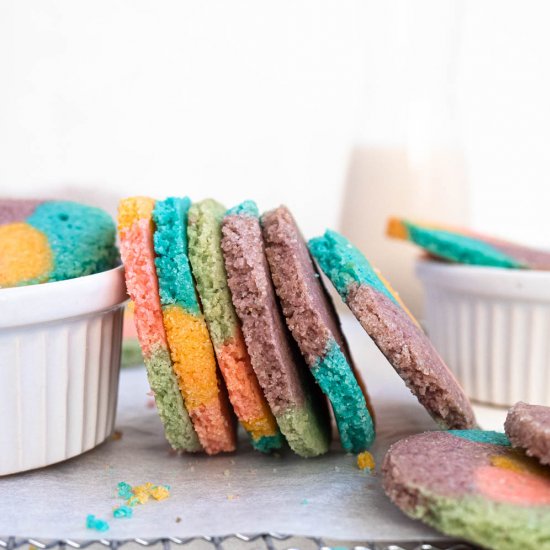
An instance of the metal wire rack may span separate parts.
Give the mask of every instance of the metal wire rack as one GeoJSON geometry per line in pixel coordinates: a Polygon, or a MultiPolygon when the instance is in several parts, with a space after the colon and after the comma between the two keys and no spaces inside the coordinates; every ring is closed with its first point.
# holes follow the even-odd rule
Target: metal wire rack
{"type": "Polygon", "coordinates": [[[417,541],[393,543],[389,542],[382,542],[348,543],[340,541],[331,541],[316,537],[299,537],[274,533],[248,535],[242,534],[234,534],[220,537],[206,536],[187,538],[175,538],[143,539],[139,538],[124,540],[115,540],[103,539],[80,541],[68,539],[47,541],[30,538],[22,538],[14,537],[0,538],[0,548],[6,550],[29,549],[46,550],[67,550],[71,548],[76,549],[103,550],[107,548],[111,550],[120,550],[123,546],[125,550],[142,550],[145,546],[161,550],[172,550],[172,545],[205,550],[321,550],[341,550],[345,549],[354,550],[474,550],[478,547],[459,542],[451,542],[425,543],[417,541]]]}

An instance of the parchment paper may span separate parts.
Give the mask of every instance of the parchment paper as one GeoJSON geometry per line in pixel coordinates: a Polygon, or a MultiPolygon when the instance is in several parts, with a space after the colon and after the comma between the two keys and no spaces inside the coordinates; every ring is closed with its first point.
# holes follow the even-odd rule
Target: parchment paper
{"type": "Polygon", "coordinates": [[[82,456],[48,468],[0,479],[0,536],[88,539],[103,537],[114,539],[136,538],[179,537],[241,533],[273,532],[351,540],[392,541],[443,539],[442,535],[404,516],[387,498],[381,489],[379,468],[386,450],[391,443],[409,434],[436,428],[433,422],[354,320],[346,316],[344,323],[356,361],[363,372],[376,410],[377,424],[377,439],[372,451],[378,464],[375,473],[361,472],[356,465],[356,458],[341,451],[335,441],[333,452],[316,459],[300,459],[287,450],[278,457],[264,456],[252,450],[243,433],[239,451],[232,455],[213,457],[201,456],[181,456],[171,453],[163,437],[161,425],[155,410],[147,404],[151,401],[144,368],[122,371],[116,430],[122,431],[122,438],[108,442],[82,456]],[[138,485],[147,482],[171,485],[171,498],[161,502],[151,501],[135,508],[131,519],[114,519],[112,509],[122,502],[116,496],[116,486],[119,480],[138,485]],[[89,514],[108,520],[111,528],[105,534],[85,529],[85,518],[89,514]]]}

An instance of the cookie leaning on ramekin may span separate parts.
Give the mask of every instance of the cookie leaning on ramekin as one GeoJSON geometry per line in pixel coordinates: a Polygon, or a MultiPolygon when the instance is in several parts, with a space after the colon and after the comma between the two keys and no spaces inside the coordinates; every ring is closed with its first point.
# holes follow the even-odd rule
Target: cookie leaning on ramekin
{"type": "Polygon", "coordinates": [[[173,368],[163,323],[153,247],[153,235],[154,229],[152,217],[155,201],[146,197],[131,197],[122,200],[119,205],[118,224],[121,254],[124,265],[127,290],[134,304],[134,319],[150,386],[153,391],[157,409],[163,425],[166,438],[174,449],[195,452],[202,449],[184,404],[173,368]]]}

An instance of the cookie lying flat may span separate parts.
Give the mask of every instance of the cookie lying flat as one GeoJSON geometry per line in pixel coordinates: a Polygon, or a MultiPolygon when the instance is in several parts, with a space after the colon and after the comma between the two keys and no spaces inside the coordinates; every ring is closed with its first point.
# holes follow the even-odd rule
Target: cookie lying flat
{"type": "Polygon", "coordinates": [[[220,369],[224,378],[232,407],[244,428],[249,432],[254,447],[264,453],[280,448],[283,444],[283,438],[253,370],[237,316],[232,302],[227,280],[221,248],[221,225],[226,209],[214,200],[205,200],[190,207],[188,219],[189,257],[205,317],[220,369]]]}
{"type": "Polygon", "coordinates": [[[392,218],[388,222],[387,234],[392,237],[411,241],[424,249],[433,256],[458,263],[486,266],[509,268],[523,268],[539,270],[550,270],[550,253],[462,229],[413,222],[408,220],[392,218]]]}
{"type": "Polygon", "coordinates": [[[118,260],[118,251],[115,245],[116,232],[114,223],[110,216],[101,209],[66,201],[0,200],[0,288],[27,285],[69,279],[104,271],[113,268],[118,260]]]}
{"type": "Polygon", "coordinates": [[[242,323],[243,332],[254,370],[274,415],[291,448],[299,455],[309,457],[326,453],[329,445],[329,421],[325,404],[316,391],[313,380],[308,379],[309,373],[298,350],[290,346],[292,341],[278,307],[265,255],[257,209],[253,202],[248,201],[227,212],[222,224],[222,248],[233,304],[242,323]]]}
{"type": "Polygon", "coordinates": [[[375,272],[363,255],[345,238],[333,231],[327,231],[324,236],[312,239],[309,244],[311,253],[363,327],[421,403],[441,427],[462,429],[475,427],[476,423],[472,408],[462,389],[414,318],[381,275],[375,272]]]}
{"type": "Polygon", "coordinates": [[[543,464],[550,465],[550,407],[535,405],[530,405],[522,402],[518,402],[512,407],[508,413],[505,424],[505,430],[513,446],[522,448],[530,456],[535,457],[543,464]]]}
{"type": "Polygon", "coordinates": [[[286,207],[282,206],[263,215],[261,221],[266,253],[276,291],[279,297],[287,324],[317,382],[331,403],[337,423],[343,448],[347,451],[358,453],[368,448],[374,440],[374,427],[364,394],[358,381],[344,336],[332,303],[313,264],[305,242],[292,216],[286,207]]]}
{"type": "Polygon", "coordinates": [[[195,291],[194,282],[188,257],[187,216],[190,205],[189,199],[169,198],[163,201],[157,201],[152,214],[156,227],[154,235],[155,263],[158,277],[162,316],[174,369],[184,401],[200,441],[208,455],[236,449],[235,426],[225,390],[218,375],[214,352],[206,324],[195,291]]]}
{"type": "Polygon", "coordinates": [[[150,386],[153,391],[158,412],[164,427],[166,439],[174,449],[194,452],[202,449],[184,404],[173,369],[163,324],[154,259],[152,210],[156,201],[143,197],[126,198],[120,202],[118,220],[121,254],[125,269],[125,275],[128,292],[134,303],[134,319],[150,386]]]}
{"type": "Polygon", "coordinates": [[[409,437],[394,444],[387,453],[382,466],[384,490],[391,500],[407,515],[421,520],[449,535],[462,537],[487,547],[503,550],[538,550],[550,547],[550,471],[511,447],[504,434],[466,430],[454,432],[430,432],[409,437]]]}

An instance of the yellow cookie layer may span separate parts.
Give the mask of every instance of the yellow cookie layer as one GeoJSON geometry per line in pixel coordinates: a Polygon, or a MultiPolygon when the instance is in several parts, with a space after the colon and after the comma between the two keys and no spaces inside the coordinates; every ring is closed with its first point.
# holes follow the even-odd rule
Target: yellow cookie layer
{"type": "Polygon", "coordinates": [[[45,234],[26,223],[14,223],[0,226],[0,287],[11,287],[25,281],[36,280],[36,282],[45,282],[53,268],[53,257],[45,234]]]}
{"type": "Polygon", "coordinates": [[[264,411],[266,416],[254,420],[246,421],[241,420],[241,423],[248,433],[249,432],[254,440],[258,440],[262,437],[274,436],[278,430],[276,422],[269,410],[264,411]]]}
{"type": "Polygon", "coordinates": [[[419,323],[402,300],[399,294],[377,268],[373,268],[376,274],[390,293],[415,324],[420,327],[419,323]]]}
{"type": "Polygon", "coordinates": [[[134,222],[140,219],[151,219],[153,210],[155,205],[155,200],[151,198],[138,196],[126,198],[120,201],[118,212],[118,227],[119,231],[125,229],[130,228],[134,222]]]}
{"type": "Polygon", "coordinates": [[[180,306],[169,306],[163,310],[163,319],[174,368],[186,406],[190,413],[203,405],[207,405],[218,398],[219,392],[215,357],[206,324],[204,320],[186,312],[180,306]]]}

